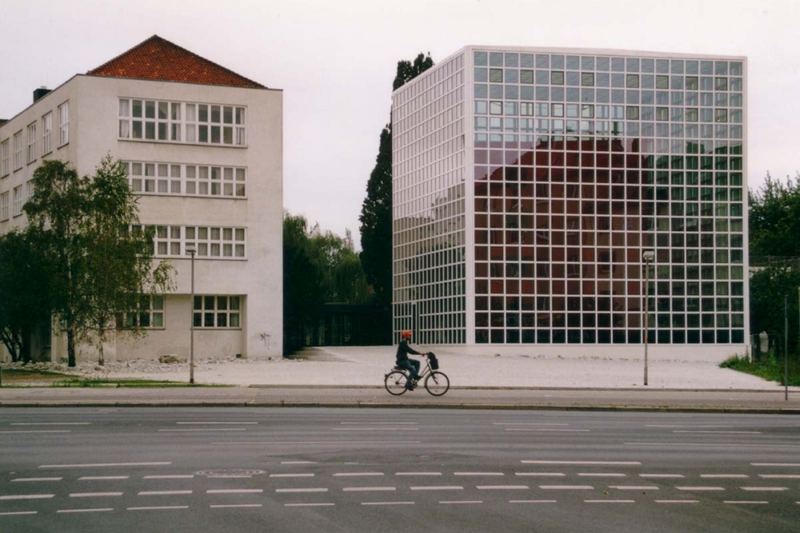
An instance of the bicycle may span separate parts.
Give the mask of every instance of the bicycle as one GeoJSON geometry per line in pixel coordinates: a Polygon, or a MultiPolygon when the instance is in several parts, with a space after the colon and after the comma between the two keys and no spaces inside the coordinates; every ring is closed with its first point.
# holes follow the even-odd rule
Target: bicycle
{"type": "MultiPolygon", "coordinates": [[[[426,361],[425,368],[420,373],[417,382],[422,380],[425,388],[432,396],[442,396],[449,390],[450,384],[448,376],[442,372],[438,370],[438,363],[434,363],[436,368],[432,368],[430,359],[426,354],[422,354],[426,361]]],[[[409,371],[395,365],[390,371],[385,374],[384,384],[387,391],[392,395],[398,396],[403,394],[408,390],[409,371]]]]}

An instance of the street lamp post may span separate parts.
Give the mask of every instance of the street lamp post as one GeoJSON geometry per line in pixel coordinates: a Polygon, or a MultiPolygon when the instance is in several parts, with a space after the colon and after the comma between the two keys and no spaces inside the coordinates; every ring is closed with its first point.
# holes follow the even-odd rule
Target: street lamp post
{"type": "Polygon", "coordinates": [[[645,295],[643,324],[644,328],[643,334],[644,348],[644,386],[648,386],[648,333],[649,303],[649,279],[650,263],[655,259],[655,254],[653,250],[645,250],[642,255],[645,265],[645,295]]]}
{"type": "Polygon", "coordinates": [[[190,359],[189,366],[190,374],[189,383],[194,385],[194,315],[193,311],[195,291],[195,266],[194,261],[196,252],[196,248],[191,245],[186,245],[186,252],[190,255],[191,261],[191,292],[189,309],[190,308],[190,359]]]}

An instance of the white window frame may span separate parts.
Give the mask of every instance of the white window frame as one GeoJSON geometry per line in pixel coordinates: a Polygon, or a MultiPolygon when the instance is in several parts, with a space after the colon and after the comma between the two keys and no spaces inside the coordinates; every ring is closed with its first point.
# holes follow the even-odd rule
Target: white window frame
{"type": "Polygon", "coordinates": [[[194,247],[198,258],[225,259],[246,259],[246,229],[241,227],[188,226],[184,228],[184,242],[194,247]]]}
{"type": "Polygon", "coordinates": [[[184,164],[171,162],[137,161],[125,161],[131,191],[138,195],[160,195],[214,197],[220,198],[245,199],[247,191],[247,167],[184,164]]]}
{"type": "Polygon", "coordinates": [[[7,192],[0,193],[0,222],[5,221],[9,219],[10,197],[9,191],[5,191],[7,192]]]}
{"type": "Polygon", "coordinates": [[[69,101],[66,101],[58,106],[59,130],[59,137],[58,148],[69,143],[69,101]]]}
{"type": "Polygon", "coordinates": [[[192,325],[194,329],[241,329],[241,321],[243,297],[238,295],[195,295],[193,303],[193,314],[192,325]]]}
{"type": "Polygon", "coordinates": [[[13,170],[16,171],[22,168],[24,164],[23,159],[23,151],[24,153],[22,134],[22,130],[20,130],[13,135],[13,170]]]}
{"type": "Polygon", "coordinates": [[[12,216],[17,217],[22,215],[22,210],[24,203],[24,197],[23,184],[13,188],[12,216]]]}
{"type": "Polygon", "coordinates": [[[6,176],[10,174],[10,140],[6,139],[0,143],[0,178],[6,176]]]}
{"type": "Polygon", "coordinates": [[[26,160],[27,164],[33,163],[37,158],[36,146],[37,122],[35,121],[26,126],[26,131],[27,138],[26,147],[26,160]]]}
{"type": "Polygon", "coordinates": [[[52,152],[52,111],[42,116],[42,157],[52,152]]]}
{"type": "Polygon", "coordinates": [[[161,330],[166,329],[165,295],[143,295],[138,307],[134,310],[120,314],[117,318],[117,327],[124,330],[136,327],[149,330],[161,330]]]}

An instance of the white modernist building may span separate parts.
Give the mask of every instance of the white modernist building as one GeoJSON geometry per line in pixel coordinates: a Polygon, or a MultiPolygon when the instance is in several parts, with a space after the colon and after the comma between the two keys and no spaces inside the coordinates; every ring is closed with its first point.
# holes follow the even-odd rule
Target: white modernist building
{"type": "MultiPolygon", "coordinates": [[[[37,90],[33,104],[0,126],[0,234],[27,224],[22,207],[32,193],[31,177],[42,160],[55,159],[69,162],[81,175],[90,175],[106,154],[127,163],[131,188],[138,195],[141,224],[155,227],[154,252],[159,260],[167,260],[175,268],[173,293],[151,297],[150,308],[127,318],[148,327],[146,336],[137,339],[120,330],[105,348],[106,358],[154,358],[164,354],[189,355],[190,323],[194,326],[195,357],[212,357],[281,355],[282,347],[282,92],[263,86],[155,36],[86,74],[76,75],[53,91],[37,90]],[[195,297],[192,302],[189,248],[195,248],[195,297]]],[[[53,327],[32,355],[38,359],[65,357],[67,340],[53,327]]],[[[94,357],[94,348],[85,343],[79,350],[78,359],[94,357]]]]}
{"type": "Polygon", "coordinates": [[[656,353],[676,355],[704,353],[719,357],[747,351],[748,323],[746,146],[746,58],[605,50],[518,48],[468,46],[393,92],[393,274],[394,332],[413,328],[418,343],[536,345],[538,350],[588,354],[640,352],[646,334],[656,353]]]}

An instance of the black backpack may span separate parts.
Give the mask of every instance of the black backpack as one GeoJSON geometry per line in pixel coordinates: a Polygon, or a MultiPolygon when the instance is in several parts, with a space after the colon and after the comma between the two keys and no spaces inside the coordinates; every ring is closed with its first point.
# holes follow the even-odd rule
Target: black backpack
{"type": "Polygon", "coordinates": [[[432,370],[436,370],[439,368],[439,364],[438,360],[436,356],[433,352],[429,352],[428,357],[430,366],[432,370]]]}

